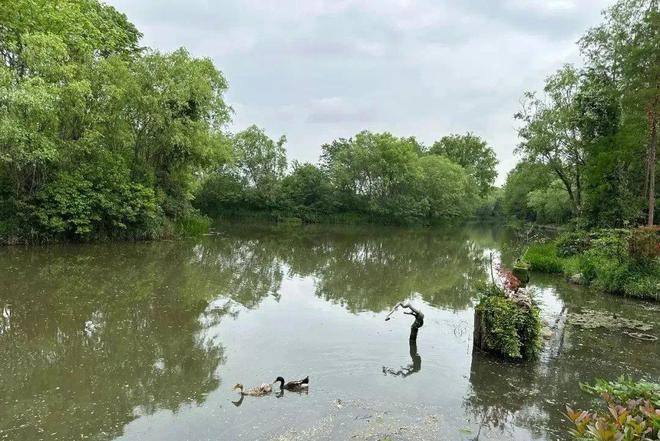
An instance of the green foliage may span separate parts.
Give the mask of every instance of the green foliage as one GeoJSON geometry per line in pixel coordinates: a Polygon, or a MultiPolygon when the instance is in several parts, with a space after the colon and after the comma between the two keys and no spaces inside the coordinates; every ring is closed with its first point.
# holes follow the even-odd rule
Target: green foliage
{"type": "Polygon", "coordinates": [[[153,190],[137,183],[133,183],[119,171],[98,169],[91,170],[87,166],[85,171],[63,172],[58,175],[55,180],[46,184],[37,196],[33,214],[37,220],[36,224],[45,234],[73,239],[108,237],[147,239],[158,229],[160,214],[153,190]]]}
{"type": "Polygon", "coordinates": [[[184,218],[176,219],[176,230],[178,235],[188,237],[200,236],[208,232],[212,222],[209,217],[190,211],[184,218]]]}
{"type": "Polygon", "coordinates": [[[656,226],[654,227],[645,227],[632,230],[632,233],[629,242],[629,251],[632,258],[641,263],[650,263],[660,258],[660,226],[656,226]]]}
{"type": "Polygon", "coordinates": [[[216,168],[229,159],[230,151],[220,128],[228,119],[230,109],[225,105],[222,95],[228,84],[208,59],[194,59],[183,48],[167,55],[139,48],[139,33],[123,14],[96,0],[57,2],[42,0],[11,0],[0,5],[0,56],[3,60],[0,69],[0,183],[4,184],[0,197],[0,222],[11,227],[11,234],[26,240],[61,239],[89,240],[106,237],[129,238],[148,238],[160,235],[167,219],[186,217],[198,174],[211,167],[216,168]]]}
{"type": "Polygon", "coordinates": [[[324,215],[333,211],[333,190],[326,173],[316,166],[308,163],[302,164],[294,161],[293,171],[282,180],[282,191],[284,203],[289,204],[291,210],[307,221],[313,221],[324,215]]]}
{"type": "Polygon", "coordinates": [[[524,257],[525,261],[529,262],[533,270],[551,273],[563,273],[569,277],[578,276],[580,283],[585,283],[606,292],[640,298],[660,299],[660,264],[657,258],[640,258],[632,252],[641,252],[640,248],[646,250],[653,250],[658,246],[654,236],[655,232],[651,229],[652,233],[621,229],[603,229],[590,232],[574,231],[561,234],[557,239],[551,242],[534,244],[530,246],[524,257]]]}
{"type": "Polygon", "coordinates": [[[527,204],[530,209],[534,211],[536,220],[543,223],[548,223],[561,224],[570,218],[571,214],[571,207],[568,195],[562,187],[561,181],[557,180],[551,183],[549,187],[532,191],[527,195],[528,200],[527,204]]]}
{"type": "Polygon", "coordinates": [[[548,167],[540,163],[525,161],[521,161],[508,173],[504,189],[503,209],[507,215],[523,220],[536,220],[537,212],[530,207],[528,195],[535,191],[542,191],[548,188],[555,178],[548,167]]]}
{"type": "Polygon", "coordinates": [[[536,271],[550,273],[561,273],[563,268],[561,260],[557,257],[555,244],[549,243],[537,243],[539,244],[534,244],[529,247],[523,257],[523,260],[529,264],[532,271],[536,271]]]}
{"type": "Polygon", "coordinates": [[[583,390],[602,399],[602,407],[594,411],[576,411],[567,406],[566,416],[574,427],[569,430],[575,440],[646,440],[657,439],[660,428],[660,384],[643,380],[637,381],[622,376],[617,381],[607,381],[600,379],[593,385],[580,384],[583,390]]]}
{"type": "Polygon", "coordinates": [[[624,282],[623,291],[626,296],[658,301],[660,301],[660,270],[656,267],[655,271],[651,271],[647,274],[638,272],[633,274],[624,282]]]}
{"type": "Polygon", "coordinates": [[[422,215],[432,220],[447,220],[464,217],[473,210],[477,200],[476,188],[471,178],[462,167],[443,157],[432,155],[420,157],[418,161],[420,174],[419,181],[419,191],[423,202],[425,211],[422,215]]]}
{"type": "Polygon", "coordinates": [[[496,168],[498,162],[495,154],[492,148],[488,146],[486,142],[479,137],[470,133],[463,135],[454,134],[443,137],[432,145],[428,152],[434,155],[441,155],[464,168],[475,181],[479,189],[480,196],[484,197],[488,195],[493,188],[493,184],[497,175],[496,168]]]}
{"type": "Polygon", "coordinates": [[[531,308],[517,302],[513,298],[506,296],[503,290],[495,285],[491,284],[482,288],[479,302],[476,308],[477,313],[482,315],[486,344],[489,350],[508,358],[517,359],[523,358],[525,359],[532,358],[537,355],[540,348],[540,342],[541,322],[538,308],[533,304],[531,308]]]}
{"type": "Polygon", "coordinates": [[[561,257],[567,257],[576,255],[581,253],[588,249],[590,242],[590,237],[586,232],[579,230],[562,233],[556,238],[556,254],[561,257]]]}
{"type": "Polygon", "coordinates": [[[336,140],[324,146],[321,167],[294,162],[292,171],[285,177],[283,167],[287,163],[282,147],[283,139],[278,142],[271,140],[258,128],[253,127],[233,138],[237,157],[236,163],[227,165],[209,176],[198,191],[194,205],[209,215],[245,216],[261,211],[266,218],[278,220],[294,217],[306,222],[348,222],[363,221],[398,224],[447,222],[468,217],[474,212],[478,200],[476,183],[464,168],[443,156],[423,154],[423,147],[413,138],[398,138],[388,133],[359,132],[354,138],[336,140]],[[247,167],[245,157],[250,157],[247,167]]]}
{"type": "MultiPolygon", "coordinates": [[[[652,152],[656,150],[660,101],[658,97],[660,62],[660,14],[657,0],[619,0],[604,12],[602,23],[586,32],[579,43],[584,59],[584,69],[566,65],[547,78],[542,96],[527,91],[521,111],[516,116],[521,122],[518,151],[523,157],[523,161],[543,164],[558,179],[572,210],[571,216],[579,218],[582,224],[591,227],[629,227],[639,223],[652,212],[658,189],[651,186],[657,167],[656,162],[651,162],[652,152]]],[[[529,195],[530,207],[547,219],[546,197],[535,188],[511,189],[511,197],[517,192],[529,195]]],[[[518,202],[509,212],[521,219],[531,219],[518,202]]],[[[552,210],[551,219],[561,222],[568,221],[565,212],[552,210]]],[[[557,202],[558,192],[552,196],[557,202]]],[[[519,196],[512,201],[523,199],[519,196]]]]}
{"type": "Polygon", "coordinates": [[[504,211],[505,194],[503,188],[494,188],[487,196],[479,199],[475,208],[475,218],[482,221],[497,220],[502,220],[505,214],[504,211]]]}

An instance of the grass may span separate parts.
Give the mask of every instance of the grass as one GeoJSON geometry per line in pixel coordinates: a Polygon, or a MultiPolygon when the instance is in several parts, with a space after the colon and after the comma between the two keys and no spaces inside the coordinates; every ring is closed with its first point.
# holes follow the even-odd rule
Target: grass
{"type": "Polygon", "coordinates": [[[529,247],[523,258],[530,266],[531,271],[535,271],[549,273],[562,273],[564,269],[562,261],[563,260],[556,255],[556,246],[552,243],[538,243],[529,247]]]}
{"type": "Polygon", "coordinates": [[[657,257],[649,256],[648,246],[642,248],[645,254],[641,258],[629,250],[636,249],[630,245],[630,235],[618,230],[601,230],[590,233],[595,238],[588,242],[583,239],[587,233],[564,235],[554,242],[537,243],[530,246],[522,259],[529,264],[532,271],[548,273],[563,274],[571,279],[605,292],[643,299],[660,301],[660,263],[657,257]]]}

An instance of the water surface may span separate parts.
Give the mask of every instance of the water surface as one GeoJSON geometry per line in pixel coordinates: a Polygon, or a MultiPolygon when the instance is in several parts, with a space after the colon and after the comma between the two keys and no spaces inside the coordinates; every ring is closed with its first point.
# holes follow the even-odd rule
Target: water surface
{"type": "Polygon", "coordinates": [[[558,325],[538,361],[519,364],[507,363],[473,351],[472,334],[475,286],[487,279],[490,253],[508,262],[516,253],[516,245],[504,231],[490,226],[452,229],[413,229],[319,226],[291,228],[225,225],[216,236],[173,242],[78,245],[0,249],[0,393],[0,440],[98,440],[351,439],[567,439],[562,414],[564,403],[587,405],[590,399],[579,391],[578,383],[625,374],[656,380],[660,379],[659,343],[636,340],[617,330],[587,330],[563,324],[564,314],[588,309],[608,311],[653,324],[656,336],[660,323],[657,305],[588,292],[551,277],[533,275],[533,283],[546,321],[558,325]],[[252,387],[281,375],[286,379],[311,376],[308,394],[287,393],[241,400],[230,388],[239,382],[252,387]],[[423,310],[426,319],[415,348],[407,340],[412,319],[399,313],[386,323],[383,318],[395,303],[407,299],[423,310]]]}

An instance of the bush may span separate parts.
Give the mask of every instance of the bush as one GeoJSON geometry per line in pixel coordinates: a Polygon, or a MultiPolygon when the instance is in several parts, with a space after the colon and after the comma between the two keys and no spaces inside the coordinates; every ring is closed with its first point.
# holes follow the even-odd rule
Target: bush
{"type": "Polygon", "coordinates": [[[629,260],[628,256],[626,234],[622,233],[618,230],[604,230],[596,234],[596,239],[592,240],[590,249],[584,252],[580,267],[583,277],[595,287],[604,291],[612,293],[619,293],[623,291],[624,284],[629,277],[629,260]]]}
{"type": "Polygon", "coordinates": [[[660,424],[660,384],[649,382],[643,380],[636,382],[629,378],[621,377],[616,381],[597,380],[594,386],[581,385],[582,389],[590,394],[600,396],[604,404],[603,408],[593,411],[575,411],[567,406],[566,416],[574,427],[569,430],[575,440],[647,440],[658,439],[660,424]]]}
{"type": "Polygon", "coordinates": [[[527,359],[536,356],[540,347],[540,337],[541,325],[538,308],[533,305],[529,307],[518,302],[513,298],[505,295],[504,291],[495,285],[488,285],[482,289],[479,303],[476,308],[476,313],[480,315],[482,321],[480,325],[485,337],[485,349],[505,357],[515,359],[527,359]]]}
{"type": "Polygon", "coordinates": [[[561,234],[556,241],[556,252],[558,256],[563,257],[573,256],[583,252],[589,248],[590,240],[588,233],[581,231],[573,231],[561,234]]]}
{"type": "Polygon", "coordinates": [[[649,263],[660,256],[660,226],[655,226],[651,227],[644,227],[633,230],[629,242],[629,252],[632,258],[640,262],[649,263]]]}
{"type": "Polygon", "coordinates": [[[532,271],[551,273],[561,273],[563,270],[563,266],[561,261],[557,256],[554,244],[548,243],[540,243],[530,246],[523,257],[523,260],[529,264],[532,271]]]}

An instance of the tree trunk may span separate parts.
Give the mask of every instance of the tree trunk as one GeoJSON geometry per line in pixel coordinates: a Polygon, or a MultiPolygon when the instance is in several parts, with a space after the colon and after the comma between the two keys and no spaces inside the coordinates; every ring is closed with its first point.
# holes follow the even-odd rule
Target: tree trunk
{"type": "Polygon", "coordinates": [[[656,122],[655,113],[651,118],[651,138],[649,156],[649,171],[648,206],[648,226],[654,226],[655,194],[655,181],[657,134],[657,122],[656,122]]]}

